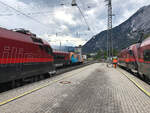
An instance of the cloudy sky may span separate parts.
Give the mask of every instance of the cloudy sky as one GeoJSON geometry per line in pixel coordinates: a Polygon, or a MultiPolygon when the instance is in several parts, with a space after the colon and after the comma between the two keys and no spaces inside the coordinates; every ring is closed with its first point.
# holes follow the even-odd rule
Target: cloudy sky
{"type": "MultiPolygon", "coordinates": [[[[72,7],[71,4],[72,0],[0,0],[0,26],[6,28],[10,29],[19,28],[23,28],[28,29],[34,33],[35,33],[40,37],[48,41],[53,45],[59,45],[61,40],[61,45],[71,45],[76,46],[84,44],[87,41],[94,35],[107,28],[107,10],[106,3],[102,0],[77,0],[77,3],[84,15],[86,20],[90,27],[90,31],[89,32],[88,27],[86,24],[77,7],[72,7]]],[[[140,8],[146,5],[150,5],[150,0],[112,0],[113,10],[113,14],[116,14],[113,18],[113,26],[116,26],[123,22],[127,19],[133,14],[140,8]]]]}

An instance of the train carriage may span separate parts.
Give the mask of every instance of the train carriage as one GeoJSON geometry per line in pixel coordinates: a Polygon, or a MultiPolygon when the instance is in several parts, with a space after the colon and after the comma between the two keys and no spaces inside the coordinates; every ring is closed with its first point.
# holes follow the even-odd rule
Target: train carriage
{"type": "Polygon", "coordinates": [[[120,52],[118,56],[119,60],[119,65],[120,65],[132,71],[139,73],[139,75],[145,79],[145,80],[150,81],[150,37],[146,39],[143,42],[131,45],[130,47],[125,49],[120,52]]]}
{"type": "Polygon", "coordinates": [[[55,51],[53,52],[54,56],[54,61],[55,67],[60,67],[68,65],[70,65],[70,61],[69,54],[68,52],[59,51],[55,51]]]}
{"type": "Polygon", "coordinates": [[[144,75],[149,79],[150,79],[150,38],[148,38],[141,43],[139,48],[138,49],[138,61],[137,61],[139,65],[138,64],[139,68],[138,69],[139,73],[143,74],[144,75]]]}

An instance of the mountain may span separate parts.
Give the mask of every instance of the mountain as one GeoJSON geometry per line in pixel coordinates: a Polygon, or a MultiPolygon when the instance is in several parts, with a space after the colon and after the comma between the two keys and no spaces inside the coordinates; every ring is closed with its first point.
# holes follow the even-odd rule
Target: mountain
{"type": "MultiPolygon", "coordinates": [[[[121,24],[117,26],[112,29],[113,47],[118,50],[125,48],[134,43],[136,43],[139,38],[140,34],[139,32],[134,32],[136,31],[143,30],[145,35],[149,35],[150,33],[150,5],[140,8],[134,15],[133,15],[127,20],[121,24]]],[[[106,30],[99,33],[90,39],[82,48],[83,53],[92,53],[96,52],[101,49],[102,50],[106,50],[107,40],[107,30],[106,30]]]]}

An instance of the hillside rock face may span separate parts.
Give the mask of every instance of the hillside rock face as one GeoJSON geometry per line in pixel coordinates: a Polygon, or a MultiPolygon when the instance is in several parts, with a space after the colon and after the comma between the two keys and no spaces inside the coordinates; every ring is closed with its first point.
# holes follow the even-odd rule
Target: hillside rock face
{"type": "MultiPolygon", "coordinates": [[[[127,20],[118,26],[114,27],[112,30],[113,45],[115,49],[120,50],[127,47],[132,44],[137,42],[139,38],[139,33],[134,31],[144,30],[144,34],[150,34],[150,4],[149,6],[145,6],[141,8],[133,15],[127,20]]],[[[101,32],[92,38],[83,46],[82,50],[84,54],[97,52],[97,51],[101,49],[102,50],[106,50],[107,44],[107,30],[101,32]]]]}

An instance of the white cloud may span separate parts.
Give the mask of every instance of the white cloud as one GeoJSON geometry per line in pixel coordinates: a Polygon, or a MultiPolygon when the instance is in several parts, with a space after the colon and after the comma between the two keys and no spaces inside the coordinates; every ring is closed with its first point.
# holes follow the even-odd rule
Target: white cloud
{"type": "Polygon", "coordinates": [[[51,45],[58,45],[59,46],[61,42],[62,45],[77,46],[85,44],[86,41],[82,39],[77,37],[73,37],[68,35],[60,35],[62,34],[55,36],[57,35],[52,35],[44,34],[43,38],[44,36],[46,41],[47,40],[51,45]]]}
{"type": "Polygon", "coordinates": [[[61,7],[60,9],[56,9],[54,13],[54,17],[60,21],[67,23],[65,24],[76,25],[76,23],[74,19],[72,18],[74,18],[73,15],[74,14],[67,13],[64,9],[63,11],[61,7]]]}
{"type": "Polygon", "coordinates": [[[63,31],[69,31],[68,27],[65,25],[61,25],[60,27],[62,30],[63,31]]]}
{"type": "MultiPolygon", "coordinates": [[[[69,5],[61,6],[59,2],[55,0],[46,0],[45,4],[44,6],[44,1],[42,2],[39,0],[3,0],[1,1],[27,14],[29,13],[36,12],[49,12],[47,13],[46,13],[30,15],[33,19],[34,18],[44,24],[44,25],[41,24],[29,18],[22,15],[17,15],[20,13],[17,13],[11,9],[1,4],[0,3],[1,11],[0,9],[0,14],[12,14],[12,16],[0,16],[0,25],[10,29],[15,28],[23,28],[28,29],[45,39],[50,40],[48,39],[61,40],[62,44],[75,45],[84,44],[86,40],[90,39],[93,35],[90,31],[87,30],[87,27],[77,7],[71,7],[70,3],[69,5]],[[56,37],[55,33],[59,33],[57,37],[56,37]],[[49,34],[49,38],[45,35],[45,34],[49,34]],[[77,33],[78,31],[78,35],[76,35],[77,33]]],[[[107,10],[106,3],[104,3],[104,0],[88,0],[86,3],[85,0],[82,0],[78,1],[80,7],[82,11],[85,16],[88,23],[91,28],[93,33],[96,34],[103,30],[107,29],[107,10]]],[[[123,22],[127,19],[140,8],[145,5],[146,5],[150,4],[150,0],[131,0],[127,1],[121,0],[112,0],[113,8],[113,13],[117,16],[113,17],[113,26],[119,25],[119,24],[123,22]]],[[[52,44],[60,45],[59,44],[56,40],[55,42],[52,42],[52,44]]],[[[64,0],[64,4],[66,3],[65,0],[64,0]]]]}

